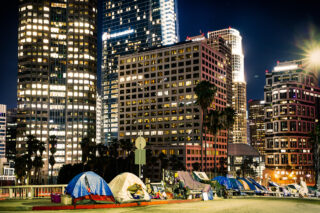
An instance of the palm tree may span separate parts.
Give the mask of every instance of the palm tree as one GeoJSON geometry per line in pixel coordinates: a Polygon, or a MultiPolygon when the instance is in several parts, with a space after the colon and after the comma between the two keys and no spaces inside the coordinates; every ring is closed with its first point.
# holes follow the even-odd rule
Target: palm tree
{"type": "Polygon", "coordinates": [[[51,167],[51,183],[53,183],[53,166],[54,166],[56,162],[54,156],[55,152],[56,154],[57,137],[54,135],[50,136],[49,139],[50,149],[49,149],[51,154],[49,158],[49,163],[51,167]]]}
{"type": "MultiPolygon", "coordinates": [[[[202,118],[200,135],[201,153],[201,170],[203,170],[203,133],[204,123],[208,108],[212,103],[214,100],[215,94],[217,90],[216,86],[208,81],[201,81],[194,89],[195,94],[197,95],[197,99],[196,103],[200,106],[202,113],[202,118]]],[[[207,165],[207,158],[205,158],[205,168],[207,165]]],[[[205,141],[206,139],[206,131],[205,133],[205,141]]],[[[206,150],[206,143],[205,145],[205,150],[206,150]]],[[[205,151],[205,155],[206,155],[206,151],[205,151]]]]}
{"type": "Polygon", "coordinates": [[[320,176],[319,171],[320,167],[319,163],[320,164],[319,160],[320,156],[320,125],[317,123],[315,127],[311,133],[310,136],[310,141],[312,142],[313,146],[314,161],[315,179],[316,185],[319,190],[320,188],[320,176]]]}
{"type": "Polygon", "coordinates": [[[219,131],[220,130],[224,128],[223,121],[222,116],[223,118],[223,116],[222,112],[214,110],[210,110],[208,114],[207,123],[207,127],[209,131],[213,136],[214,134],[214,175],[216,176],[217,159],[216,158],[217,140],[217,135],[219,131]]]}
{"type": "Polygon", "coordinates": [[[33,161],[33,157],[35,153],[36,154],[38,149],[38,145],[40,142],[40,141],[36,139],[36,137],[32,135],[28,135],[27,138],[26,145],[27,147],[25,155],[27,156],[25,157],[27,170],[28,181],[28,185],[31,177],[31,171],[34,165],[33,161]]]}
{"type": "Polygon", "coordinates": [[[223,125],[224,127],[227,131],[227,144],[226,142],[227,148],[227,160],[228,158],[228,147],[230,135],[230,130],[232,127],[235,121],[235,113],[234,109],[233,109],[230,107],[226,107],[222,113],[223,115],[223,125]]]}
{"type": "Polygon", "coordinates": [[[21,184],[24,184],[25,177],[27,173],[27,164],[26,155],[21,155],[23,156],[16,157],[15,160],[15,165],[14,165],[16,176],[17,174],[17,179],[20,180],[21,184]]]}
{"type": "Polygon", "coordinates": [[[125,140],[121,140],[119,141],[120,143],[120,147],[125,153],[125,155],[129,155],[131,151],[132,151],[134,147],[133,148],[133,143],[129,142],[131,141],[125,140]]]}

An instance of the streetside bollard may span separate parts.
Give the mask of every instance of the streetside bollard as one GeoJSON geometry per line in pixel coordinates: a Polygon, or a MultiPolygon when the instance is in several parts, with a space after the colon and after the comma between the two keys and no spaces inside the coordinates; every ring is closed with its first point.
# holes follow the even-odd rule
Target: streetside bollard
{"type": "Polygon", "coordinates": [[[13,197],[13,189],[11,188],[9,188],[9,198],[12,199],[13,197]]]}

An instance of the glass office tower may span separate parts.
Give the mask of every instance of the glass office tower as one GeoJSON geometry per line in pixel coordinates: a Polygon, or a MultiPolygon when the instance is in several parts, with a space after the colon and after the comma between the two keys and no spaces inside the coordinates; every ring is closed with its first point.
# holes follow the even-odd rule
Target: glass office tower
{"type": "Polygon", "coordinates": [[[103,46],[102,63],[102,87],[103,109],[105,143],[109,143],[118,138],[118,107],[117,103],[118,91],[118,57],[128,53],[132,53],[154,47],[158,47],[162,45],[169,45],[178,42],[178,30],[176,10],[177,5],[175,0],[103,0],[102,37],[103,46]]]}
{"type": "MultiPolygon", "coordinates": [[[[49,155],[48,136],[55,135],[58,139],[57,150],[55,157],[54,176],[63,164],[81,162],[81,152],[80,141],[91,132],[95,135],[96,78],[97,62],[97,0],[19,0],[18,52],[18,80],[17,97],[18,110],[17,121],[18,125],[17,148],[18,154],[23,154],[26,146],[26,139],[27,135],[33,135],[38,139],[46,143],[46,150],[42,156],[45,163],[42,175],[50,174],[48,162],[49,155]]],[[[45,177],[42,181],[46,181],[45,177]]]]}
{"type": "Polygon", "coordinates": [[[208,33],[208,38],[222,37],[231,47],[232,57],[231,61],[232,67],[232,106],[236,113],[235,120],[232,130],[232,143],[248,143],[247,138],[247,109],[246,88],[246,84],[244,72],[244,57],[242,45],[242,37],[239,31],[235,29],[228,27],[230,28],[209,32],[208,33]]]}

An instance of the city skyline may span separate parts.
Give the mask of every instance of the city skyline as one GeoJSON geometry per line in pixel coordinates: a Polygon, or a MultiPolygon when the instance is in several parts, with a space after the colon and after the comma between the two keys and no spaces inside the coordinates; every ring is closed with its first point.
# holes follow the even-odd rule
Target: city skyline
{"type": "MultiPolygon", "coordinates": [[[[278,60],[285,61],[299,58],[301,54],[296,44],[300,37],[307,38],[310,28],[310,24],[320,27],[320,18],[316,16],[317,10],[310,4],[298,4],[302,1],[290,1],[290,5],[285,1],[277,2],[277,4],[262,2],[251,3],[248,8],[248,2],[239,2],[234,1],[220,2],[203,1],[203,4],[191,4],[191,1],[178,1],[179,24],[180,30],[180,39],[183,40],[188,36],[193,36],[199,34],[200,30],[205,33],[210,30],[217,30],[225,28],[229,26],[239,30],[243,37],[243,41],[245,60],[245,68],[248,91],[247,99],[262,99],[263,95],[264,71],[267,69],[271,70],[278,60]],[[201,16],[187,16],[190,14],[201,14],[201,16]],[[292,12],[290,13],[283,13],[284,10],[292,12]],[[229,8],[220,11],[219,8],[229,8]],[[299,11],[299,16],[293,15],[299,11]],[[255,21],[250,20],[255,16],[255,21]]],[[[16,96],[17,50],[17,16],[15,12],[17,11],[17,2],[10,2],[1,14],[4,18],[1,21],[2,24],[6,23],[7,29],[7,33],[1,35],[1,44],[6,51],[1,52],[1,63],[0,71],[1,75],[0,84],[0,89],[7,92],[1,96],[0,102],[7,105],[11,108],[16,106],[16,96]]],[[[101,30],[98,34],[98,40],[101,33],[101,30]]],[[[98,53],[101,55],[101,47],[98,53]]],[[[100,55],[97,62],[100,63],[100,55]]],[[[99,64],[97,69],[100,70],[99,64]]]]}

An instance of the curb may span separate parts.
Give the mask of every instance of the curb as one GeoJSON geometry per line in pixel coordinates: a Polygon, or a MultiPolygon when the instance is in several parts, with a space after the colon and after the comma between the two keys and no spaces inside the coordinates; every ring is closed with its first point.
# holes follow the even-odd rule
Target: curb
{"type": "Polygon", "coordinates": [[[137,207],[153,205],[173,204],[179,203],[198,202],[202,200],[200,199],[194,199],[192,200],[166,200],[147,202],[128,203],[120,204],[102,204],[82,205],[78,205],[58,206],[36,206],[32,207],[32,210],[65,210],[84,209],[95,209],[114,208],[120,208],[133,207],[137,207]]]}

